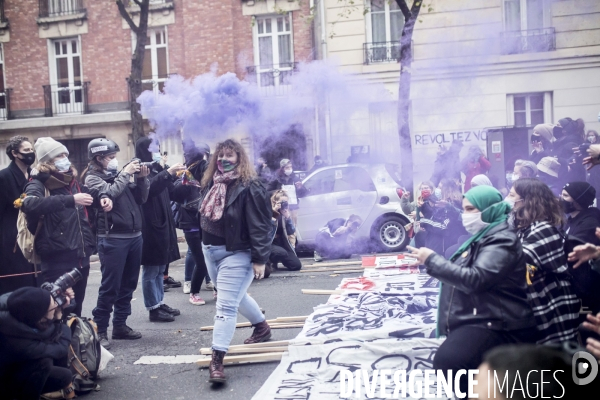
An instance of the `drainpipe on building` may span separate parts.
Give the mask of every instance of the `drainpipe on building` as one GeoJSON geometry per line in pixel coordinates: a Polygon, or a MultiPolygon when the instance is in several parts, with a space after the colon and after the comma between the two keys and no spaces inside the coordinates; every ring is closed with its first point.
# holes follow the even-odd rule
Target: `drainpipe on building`
{"type": "MultiPolygon", "coordinates": [[[[321,59],[324,60],[327,58],[327,33],[325,17],[325,0],[319,0],[320,13],[321,37],[321,51],[322,49],[321,59]]],[[[333,163],[332,157],[331,142],[330,116],[329,107],[329,99],[327,99],[325,106],[325,132],[327,152],[327,158],[329,163],[333,163]]]]}

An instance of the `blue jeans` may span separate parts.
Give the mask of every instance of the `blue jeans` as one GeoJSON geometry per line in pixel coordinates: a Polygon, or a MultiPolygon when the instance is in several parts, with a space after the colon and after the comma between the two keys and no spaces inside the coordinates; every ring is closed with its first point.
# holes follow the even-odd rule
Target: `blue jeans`
{"type": "Polygon", "coordinates": [[[164,284],[163,282],[166,265],[160,265],[148,266],[144,265],[142,268],[142,288],[144,299],[144,303],[147,310],[158,309],[163,302],[164,296],[164,284]]]}
{"type": "Polygon", "coordinates": [[[236,327],[238,311],[254,325],[264,321],[265,317],[254,299],[247,295],[247,291],[254,277],[250,250],[245,250],[232,252],[226,250],[224,246],[203,245],[202,246],[209,275],[219,290],[217,299],[212,348],[219,351],[227,351],[234,334],[236,327]]]}
{"type": "Polygon", "coordinates": [[[110,315],[114,305],[113,326],[124,325],[131,312],[131,300],[138,283],[142,252],[143,239],[141,235],[130,239],[103,237],[98,238],[98,252],[101,263],[102,278],[96,306],[92,312],[99,332],[106,332],[109,324],[110,315]]]}

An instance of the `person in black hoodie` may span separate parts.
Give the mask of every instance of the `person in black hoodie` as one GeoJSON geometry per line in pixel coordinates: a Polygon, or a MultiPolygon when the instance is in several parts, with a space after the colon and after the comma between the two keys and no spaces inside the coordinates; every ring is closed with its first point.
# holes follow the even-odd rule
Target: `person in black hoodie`
{"type": "Polygon", "coordinates": [[[0,294],[7,293],[25,286],[36,286],[36,279],[33,265],[26,260],[19,247],[14,245],[17,235],[17,222],[19,210],[14,207],[13,203],[23,193],[23,189],[30,175],[30,167],[35,161],[35,155],[33,147],[28,138],[21,136],[14,136],[9,139],[6,148],[6,152],[11,162],[8,167],[0,171],[0,217],[0,294]],[[28,274],[11,277],[3,277],[7,275],[17,275],[19,274],[28,274]]]}
{"type": "Polygon", "coordinates": [[[190,138],[183,142],[184,150],[184,158],[187,168],[181,175],[181,179],[177,180],[170,198],[180,204],[178,227],[184,231],[185,238],[191,252],[195,264],[190,281],[186,278],[184,285],[189,285],[190,303],[194,305],[204,305],[205,301],[199,296],[202,283],[208,275],[206,264],[202,248],[202,233],[198,216],[199,204],[202,194],[200,184],[203,175],[207,168],[210,151],[210,147],[203,143],[196,146],[190,138]]]}
{"type": "Polygon", "coordinates": [[[138,161],[130,162],[118,173],[117,154],[120,150],[118,145],[112,140],[101,138],[91,140],[88,146],[88,157],[90,161],[87,171],[83,174],[86,186],[108,194],[113,200],[113,209],[107,213],[98,213],[96,220],[96,228],[98,239],[98,251],[101,264],[102,279],[96,306],[92,312],[97,325],[100,342],[106,349],[110,348],[107,333],[111,313],[114,307],[112,339],[140,339],[142,334],[126,326],[126,321],[131,312],[131,302],[133,293],[136,289],[140,270],[142,251],[142,219],[141,204],[145,203],[148,197],[149,185],[148,179],[149,169],[140,165],[138,161]]]}
{"type": "Polygon", "coordinates": [[[26,216],[29,231],[35,234],[35,249],[40,260],[42,282],[53,282],[62,275],[76,268],[81,272],[83,278],[74,285],[75,301],[73,312],[80,317],[89,275],[90,257],[96,250],[96,239],[89,219],[90,211],[87,207],[102,208],[108,213],[112,208],[112,201],[108,194],[82,186],[76,181],[77,171],[72,167],[68,157],[69,153],[65,146],[50,137],[38,138],[34,146],[39,162],[32,174],[31,181],[24,187],[25,196],[21,203],[21,208],[26,216]]]}
{"type": "MultiPolygon", "coordinates": [[[[25,287],[0,296],[0,385],[3,399],[38,400],[43,393],[61,391],[62,398],[73,398],[72,373],[66,366],[68,350],[71,343],[71,331],[66,324],[61,323],[62,310],[51,296],[49,291],[39,288],[25,287]]],[[[74,293],[69,289],[67,293],[67,306],[74,293]]]]}
{"type": "Polygon", "coordinates": [[[174,321],[174,317],[180,314],[179,310],[171,308],[163,302],[164,296],[163,278],[166,265],[180,258],[175,224],[170,205],[170,194],[173,190],[177,172],[186,168],[181,164],[176,164],[166,170],[160,165],[161,156],[159,152],[152,153],[149,149],[153,139],[146,137],[141,137],[136,143],[136,157],[143,162],[152,162],[149,178],[150,184],[148,200],[142,205],[143,217],[142,234],[143,238],[142,261],[142,286],[145,306],[149,312],[149,320],[155,322],[169,322],[174,321]]]}
{"type": "MultiPolygon", "coordinates": [[[[600,245],[600,240],[595,234],[597,227],[600,227],[600,210],[592,205],[596,195],[595,189],[588,182],[571,182],[563,187],[562,194],[560,199],[563,209],[568,216],[566,230],[567,234],[576,238],[586,243],[590,243],[597,246],[600,245]]],[[[592,270],[590,264],[585,264],[572,271],[574,282],[574,286],[584,305],[588,307],[595,313],[600,312],[600,297],[597,290],[600,286],[600,274],[592,270]]]]}

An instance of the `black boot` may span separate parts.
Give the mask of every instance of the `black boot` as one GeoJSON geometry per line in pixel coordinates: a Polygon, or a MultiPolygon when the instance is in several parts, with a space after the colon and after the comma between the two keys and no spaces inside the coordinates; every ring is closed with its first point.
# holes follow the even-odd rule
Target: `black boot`
{"type": "Polygon", "coordinates": [[[110,349],[111,345],[110,340],[109,342],[107,332],[98,332],[98,338],[101,345],[106,349],[110,349]]]}
{"type": "Polygon", "coordinates": [[[163,304],[159,307],[161,308],[165,311],[173,316],[179,316],[180,314],[180,310],[172,308],[165,304],[163,304]]]}
{"type": "Polygon", "coordinates": [[[140,339],[143,335],[139,332],[134,330],[126,325],[116,325],[118,326],[113,326],[112,339],[133,340],[140,339]]]}
{"type": "Polygon", "coordinates": [[[252,336],[245,340],[243,344],[251,344],[265,342],[271,338],[271,330],[266,320],[255,325],[254,326],[255,328],[252,336]]]}
{"type": "Polygon", "coordinates": [[[211,363],[209,365],[209,374],[210,372],[209,382],[218,383],[222,383],[226,382],[227,378],[224,373],[224,369],[223,360],[225,356],[226,352],[222,351],[213,350],[212,355],[211,363]]]}
{"type": "Polygon", "coordinates": [[[149,311],[149,317],[150,321],[155,322],[170,322],[174,321],[174,317],[166,311],[160,307],[149,311]]]}

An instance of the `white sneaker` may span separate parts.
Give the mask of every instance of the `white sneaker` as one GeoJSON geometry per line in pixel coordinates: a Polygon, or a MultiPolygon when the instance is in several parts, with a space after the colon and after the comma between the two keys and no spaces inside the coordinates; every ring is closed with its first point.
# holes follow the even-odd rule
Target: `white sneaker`
{"type": "Polygon", "coordinates": [[[183,287],[183,293],[185,294],[189,294],[191,290],[191,281],[185,281],[183,287]]]}
{"type": "Polygon", "coordinates": [[[210,291],[214,290],[214,285],[212,281],[207,283],[206,282],[204,289],[205,290],[210,291]]]}
{"type": "Polygon", "coordinates": [[[314,261],[317,262],[321,262],[323,259],[321,255],[316,251],[314,251],[314,261]]]}
{"type": "Polygon", "coordinates": [[[190,294],[189,302],[194,305],[204,305],[205,303],[205,301],[197,294],[190,294]]]}

